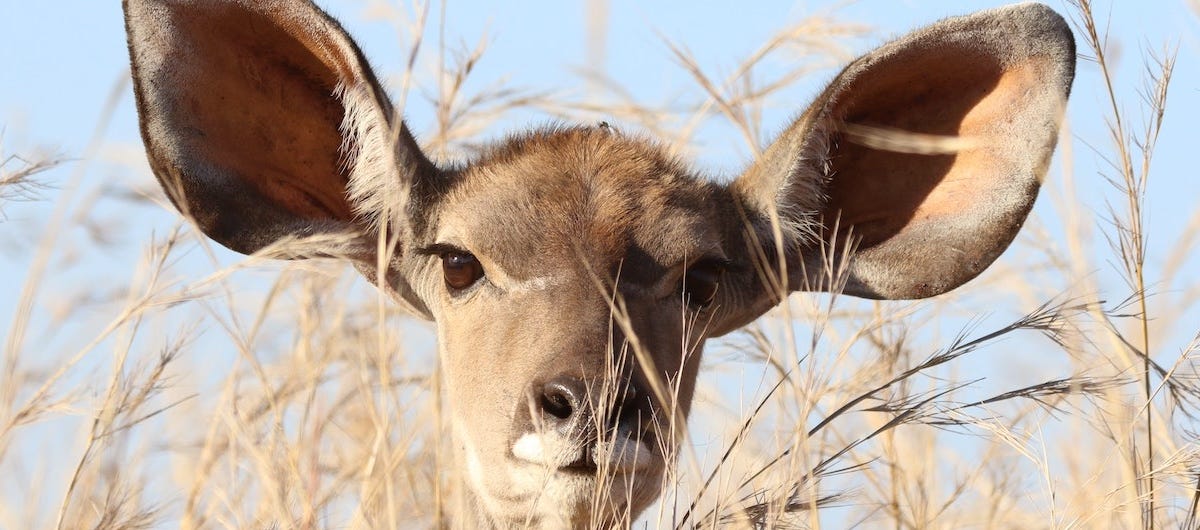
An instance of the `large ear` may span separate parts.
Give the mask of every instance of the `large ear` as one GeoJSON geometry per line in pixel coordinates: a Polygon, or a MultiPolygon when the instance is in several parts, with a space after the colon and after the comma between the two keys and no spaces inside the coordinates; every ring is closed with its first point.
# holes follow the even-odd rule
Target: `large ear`
{"type": "Polygon", "coordinates": [[[359,49],[334,20],[306,0],[124,0],[126,26],[141,130],[151,167],[176,207],[193,218],[208,236],[232,250],[250,254],[286,236],[306,236],[332,232],[370,236],[386,206],[403,210],[411,188],[436,171],[391,107],[359,49]]]}
{"type": "MultiPolygon", "coordinates": [[[[356,45],[335,21],[307,0],[124,0],[124,10],[140,126],[151,168],[177,209],[193,219],[206,235],[232,250],[250,254],[289,236],[325,244],[305,247],[304,254],[349,255],[368,276],[374,277],[377,229],[387,222],[389,236],[409,236],[405,216],[422,184],[434,179],[437,172],[398,117],[356,45]],[[313,237],[335,234],[349,237],[313,237]]],[[[389,278],[389,288],[420,313],[428,313],[402,278],[389,278]]]]}
{"type": "Polygon", "coordinates": [[[1074,76],[1075,50],[1073,37],[1063,18],[1042,4],[1026,3],[945,20],[912,33],[858,59],[841,72],[805,113],[730,187],[743,200],[762,239],[770,240],[767,218],[775,211],[782,222],[790,290],[831,289],[830,263],[849,272],[843,292],[867,298],[909,299],[937,295],[974,278],[1009,246],[1032,207],[1056,143],[1058,128],[1074,76]],[[831,256],[849,255],[848,261],[827,259],[831,256]]]}

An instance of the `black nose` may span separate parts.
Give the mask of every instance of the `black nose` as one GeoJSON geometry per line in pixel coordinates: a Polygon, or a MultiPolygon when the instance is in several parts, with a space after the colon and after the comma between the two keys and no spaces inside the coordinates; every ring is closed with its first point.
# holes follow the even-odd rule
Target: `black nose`
{"type": "Polygon", "coordinates": [[[579,428],[585,428],[591,423],[586,385],[584,381],[578,378],[564,375],[556,377],[544,383],[541,390],[540,405],[543,423],[546,428],[558,430],[568,435],[571,430],[579,428]]]}
{"type": "Polygon", "coordinates": [[[635,385],[627,383],[610,390],[610,395],[603,397],[590,395],[587,382],[577,377],[568,375],[561,375],[542,384],[540,391],[541,428],[556,430],[566,435],[584,436],[597,430],[608,430],[627,423],[632,424],[644,422],[649,416],[644,397],[635,385]],[[605,411],[605,420],[601,426],[595,420],[595,407],[605,411]],[[592,403],[593,398],[600,403],[592,403]]]}
{"type": "Polygon", "coordinates": [[[528,410],[534,415],[533,422],[535,430],[554,432],[579,444],[579,455],[563,467],[595,471],[597,466],[593,459],[593,451],[598,441],[616,435],[639,439],[645,443],[653,444],[653,434],[646,430],[651,416],[651,404],[646,394],[628,379],[616,384],[599,381],[587,381],[576,376],[564,374],[534,385],[531,397],[538,405],[528,410]]]}

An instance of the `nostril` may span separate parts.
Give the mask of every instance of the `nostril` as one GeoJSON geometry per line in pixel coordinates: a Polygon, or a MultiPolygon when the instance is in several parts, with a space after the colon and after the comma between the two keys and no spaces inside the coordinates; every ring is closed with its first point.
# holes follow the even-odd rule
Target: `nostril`
{"type": "Polygon", "coordinates": [[[569,420],[576,414],[582,405],[586,390],[582,381],[572,377],[560,376],[544,384],[541,393],[540,405],[544,414],[561,421],[569,420]]]}
{"type": "Polygon", "coordinates": [[[549,392],[542,395],[541,404],[543,412],[559,419],[568,420],[573,412],[573,408],[568,398],[560,392],[549,392]]]}
{"type": "Polygon", "coordinates": [[[638,389],[632,385],[626,385],[618,394],[614,404],[612,414],[619,421],[627,421],[632,419],[636,420],[636,416],[641,413],[639,401],[643,397],[638,389]]]}

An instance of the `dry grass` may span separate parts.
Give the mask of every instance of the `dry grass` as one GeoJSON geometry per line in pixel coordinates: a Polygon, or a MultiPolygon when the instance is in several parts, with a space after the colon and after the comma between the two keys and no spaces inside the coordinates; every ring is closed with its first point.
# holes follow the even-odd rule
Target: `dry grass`
{"type": "MultiPolygon", "coordinates": [[[[1074,190],[1096,179],[1076,172],[1078,152],[1063,138],[1061,172],[1049,186],[1063,227],[1036,218],[1005,261],[959,293],[922,303],[893,304],[804,295],[722,343],[710,345],[690,434],[658,504],[643,515],[650,527],[1113,528],[1200,528],[1200,450],[1196,444],[1200,397],[1200,329],[1182,319],[1200,293],[1200,280],[1186,272],[1200,240],[1200,214],[1193,219],[1170,256],[1148,256],[1144,201],[1174,64],[1172,51],[1146,57],[1142,85],[1117,77],[1106,55],[1103,10],[1078,0],[1071,12],[1082,57],[1098,68],[1107,87],[1076,86],[1076,96],[1102,94],[1111,102],[1107,143],[1075,130],[1108,167],[1107,205],[1077,205],[1074,190]],[[1114,263],[1121,283],[1100,281],[1114,263]]],[[[97,197],[75,198],[72,190],[95,153],[89,150],[72,168],[71,184],[55,194],[42,179],[57,163],[0,154],[0,214],[17,199],[54,199],[20,299],[13,301],[0,378],[0,528],[387,528],[441,526],[452,480],[431,334],[391,308],[351,271],[334,261],[278,262],[254,258],[231,262],[185,224],[143,243],[143,258],[101,286],[71,282],[81,267],[66,238],[101,250],[121,236],[95,229],[91,220],[104,202],[157,213],[168,209],[160,195],[115,188],[97,197]]],[[[681,154],[690,151],[699,127],[718,120],[753,154],[767,142],[762,117],[769,100],[822,67],[848,59],[843,39],[865,29],[828,16],[802,20],[772,36],[728,76],[712,76],[681,45],[666,43],[695,88],[670,110],[637,104],[615,80],[585,72],[593,91],[583,103],[557,93],[520,91],[500,84],[469,94],[466,81],[486,54],[486,41],[455,55],[427,25],[450,24],[437,4],[416,4],[412,9],[387,11],[413,53],[394,92],[426,94],[436,114],[423,135],[426,149],[442,158],[469,155],[497,118],[529,108],[569,120],[606,119],[659,136],[681,154]],[[418,75],[416,65],[432,46],[441,69],[431,80],[418,75]],[[798,67],[764,76],[762,65],[783,56],[798,67]]]]}

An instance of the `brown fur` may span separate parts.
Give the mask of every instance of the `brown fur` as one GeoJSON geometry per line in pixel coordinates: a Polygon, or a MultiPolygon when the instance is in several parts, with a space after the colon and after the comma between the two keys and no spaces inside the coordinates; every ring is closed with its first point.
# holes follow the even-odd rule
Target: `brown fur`
{"type": "Polygon", "coordinates": [[[795,289],[837,289],[829,271],[845,266],[845,292],[873,298],[915,298],[946,292],[979,274],[1009,245],[1032,205],[1056,139],[1058,122],[1073,78],[1074,44],[1062,18],[1039,4],[1026,4],[940,22],[882,47],[852,63],[744,174],[727,186],[707,181],[651,141],[603,127],[554,127],[514,136],[459,168],[437,168],[421,153],[352,41],[334,21],[306,0],[125,0],[126,18],[142,132],[152,168],[176,205],[214,239],[239,252],[269,251],[294,237],[321,242],[315,253],[344,256],[414,313],[435,321],[462,483],[457,523],[463,526],[580,526],[590,521],[617,522],[623,513],[638,514],[655,499],[687,415],[704,342],[755,319],[795,289]],[[470,254],[483,269],[478,282],[458,290],[442,279],[444,259],[470,254]],[[710,305],[688,304],[685,287],[693,276],[720,280],[710,305]],[[563,382],[584,384],[563,410],[563,382]],[[341,233],[352,242],[338,246],[315,235],[341,233]]]}

